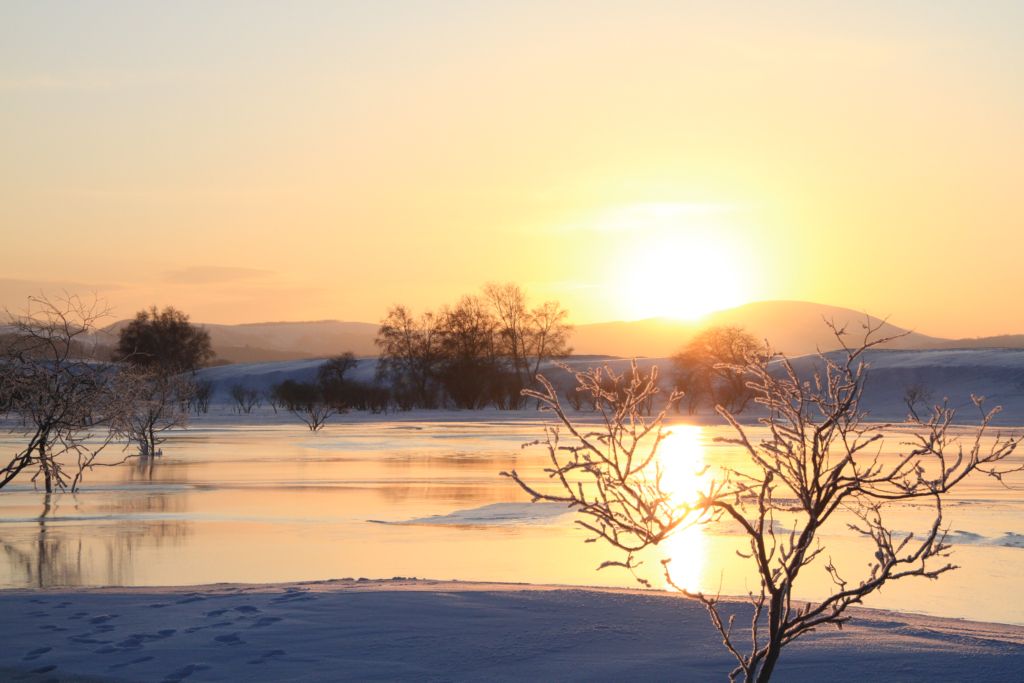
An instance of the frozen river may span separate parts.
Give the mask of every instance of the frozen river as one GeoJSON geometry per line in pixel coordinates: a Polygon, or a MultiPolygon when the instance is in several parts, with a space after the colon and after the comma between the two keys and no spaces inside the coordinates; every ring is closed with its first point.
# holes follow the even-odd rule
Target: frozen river
{"type": "MultiPolygon", "coordinates": [[[[314,435],[293,424],[234,427],[202,427],[174,434],[163,446],[163,457],[93,470],[79,493],[44,495],[22,480],[0,492],[0,587],[188,585],[228,582],[259,583],[355,577],[408,577],[555,584],[637,586],[632,576],[619,569],[594,570],[604,560],[617,557],[603,544],[586,544],[571,515],[552,505],[533,505],[500,471],[514,468],[538,480],[547,455],[541,448],[522,449],[520,444],[541,437],[540,421],[514,420],[485,422],[366,421],[332,425],[314,435]]],[[[1010,490],[980,476],[967,483],[947,507],[955,563],[962,567],[934,582],[915,578],[887,588],[867,606],[1024,625],[1024,492],[1024,477],[1012,481],[1010,490]]],[[[678,579],[690,587],[742,596],[753,584],[736,552],[742,539],[711,529],[685,531],[658,552],[673,556],[678,579]]],[[[688,470],[740,457],[734,448],[711,443],[725,428],[678,426],[667,451],[688,470]]],[[[851,578],[866,565],[872,551],[840,524],[822,537],[830,556],[847,567],[851,578]]],[[[819,597],[828,585],[824,569],[812,567],[802,579],[804,597],[819,597]]],[[[895,509],[893,527],[910,531],[926,512],[913,505],[895,509]]],[[[657,586],[659,564],[653,556],[647,565],[657,586]]],[[[8,449],[15,442],[5,436],[0,445],[8,449]]],[[[895,436],[887,445],[896,449],[901,438],[895,436]]]]}

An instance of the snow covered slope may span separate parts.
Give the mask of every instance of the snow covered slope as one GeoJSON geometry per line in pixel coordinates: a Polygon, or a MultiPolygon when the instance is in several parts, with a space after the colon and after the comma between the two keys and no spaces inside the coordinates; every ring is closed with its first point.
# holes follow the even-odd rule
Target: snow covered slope
{"type": "MultiPolygon", "coordinates": [[[[978,410],[972,405],[971,394],[985,397],[987,407],[1003,406],[1000,423],[1024,425],[1024,349],[971,349],[967,350],[931,350],[921,351],[871,350],[865,356],[870,370],[864,395],[872,418],[889,421],[900,420],[909,412],[903,398],[907,388],[915,385],[923,389],[930,404],[947,400],[958,412],[958,421],[972,422],[977,420],[978,410]]],[[[798,373],[809,375],[820,362],[816,356],[804,356],[793,361],[798,373]]]]}
{"type": "MultiPolygon", "coordinates": [[[[872,418],[882,421],[902,421],[909,412],[903,398],[908,387],[916,386],[923,390],[931,404],[948,398],[950,405],[958,410],[958,422],[976,422],[978,413],[971,403],[971,393],[986,397],[988,406],[1002,405],[1004,410],[998,422],[1006,424],[1024,425],[1024,350],[1012,349],[965,350],[871,350],[864,356],[870,370],[864,400],[872,418]]],[[[228,391],[235,384],[265,390],[287,379],[312,382],[323,359],[240,364],[203,369],[198,376],[215,383],[214,403],[230,402],[228,391]]],[[[630,361],[621,359],[605,360],[586,358],[567,362],[574,371],[598,365],[607,365],[619,372],[627,370],[630,361]]],[[[376,359],[361,359],[348,376],[356,381],[373,382],[376,367],[376,359]]],[[[667,389],[672,382],[672,365],[669,358],[638,360],[641,369],[659,365],[662,385],[667,389]]],[[[801,375],[809,378],[821,361],[816,355],[796,357],[791,361],[801,375]]],[[[572,385],[572,376],[551,364],[542,370],[562,390],[572,385]]]]}
{"type": "MultiPolygon", "coordinates": [[[[264,391],[288,379],[301,382],[310,382],[315,381],[319,367],[325,362],[325,358],[256,363],[243,363],[205,368],[198,372],[198,379],[214,383],[214,403],[230,401],[228,392],[232,386],[239,385],[264,391]]],[[[356,368],[348,372],[346,377],[358,381],[369,382],[373,380],[377,359],[363,359],[358,361],[356,368]]]]}

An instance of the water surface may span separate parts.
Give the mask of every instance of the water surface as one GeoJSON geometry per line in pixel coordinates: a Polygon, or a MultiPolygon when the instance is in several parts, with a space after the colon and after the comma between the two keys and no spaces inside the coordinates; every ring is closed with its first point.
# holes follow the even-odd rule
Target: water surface
{"type": "MultiPolygon", "coordinates": [[[[23,480],[0,492],[0,587],[195,585],[222,582],[260,583],[354,577],[406,577],[636,587],[635,578],[621,569],[594,570],[616,554],[600,543],[586,544],[572,516],[550,506],[529,506],[527,496],[498,472],[514,468],[539,482],[547,457],[543,448],[520,448],[541,434],[540,422],[519,420],[503,422],[376,422],[335,424],[314,435],[294,425],[201,428],[174,434],[163,446],[163,457],[92,470],[80,493],[45,495],[23,480]]],[[[952,561],[962,567],[936,581],[913,578],[886,588],[869,606],[1009,623],[1024,624],[1024,607],[1017,598],[1024,590],[1024,478],[1010,490],[980,476],[965,484],[946,509],[954,543],[952,561]]],[[[662,586],[659,558],[672,555],[675,579],[689,587],[739,596],[756,586],[737,552],[743,540],[717,528],[682,532],[648,560],[640,574],[662,586]]],[[[693,471],[703,464],[737,461],[741,455],[734,447],[712,443],[724,427],[678,427],[671,448],[675,486],[693,487],[693,471]]],[[[821,536],[830,556],[855,579],[873,551],[840,524],[821,536]]],[[[890,524],[903,531],[921,527],[929,511],[921,506],[903,505],[893,508],[890,524]]],[[[804,598],[821,597],[829,587],[826,571],[812,566],[801,579],[804,598]]],[[[894,450],[901,439],[898,435],[887,443],[894,450]]],[[[0,446],[11,447],[10,436],[0,446]]]]}

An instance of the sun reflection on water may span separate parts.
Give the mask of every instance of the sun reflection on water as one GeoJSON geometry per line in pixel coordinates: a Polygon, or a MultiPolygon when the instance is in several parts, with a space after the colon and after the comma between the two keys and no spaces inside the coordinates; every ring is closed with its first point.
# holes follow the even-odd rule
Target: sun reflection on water
{"type": "MultiPolygon", "coordinates": [[[[676,425],[671,428],[671,434],[664,440],[659,448],[659,462],[662,472],[662,484],[676,505],[694,505],[698,500],[706,478],[703,472],[705,466],[701,427],[696,425],[676,425]]],[[[702,525],[692,525],[678,530],[667,538],[658,548],[663,559],[671,559],[670,567],[672,580],[678,588],[693,591],[701,589],[702,578],[707,558],[707,541],[702,525]]],[[[673,590],[666,580],[663,585],[666,589],[673,590]]]]}

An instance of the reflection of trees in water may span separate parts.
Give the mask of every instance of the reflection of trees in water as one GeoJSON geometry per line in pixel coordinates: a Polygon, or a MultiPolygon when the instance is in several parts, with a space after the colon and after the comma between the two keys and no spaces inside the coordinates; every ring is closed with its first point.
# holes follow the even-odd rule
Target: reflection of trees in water
{"type": "Polygon", "coordinates": [[[127,478],[130,481],[136,481],[140,480],[147,481],[153,481],[154,477],[155,467],[157,458],[153,456],[144,456],[138,458],[135,463],[132,471],[127,478]]]}
{"type": "Polygon", "coordinates": [[[500,469],[515,469],[520,459],[504,451],[469,451],[419,452],[411,451],[397,454],[379,461],[385,468],[413,473],[416,469],[421,470],[419,477],[413,476],[406,480],[391,481],[376,489],[381,498],[390,502],[399,502],[411,499],[442,500],[476,503],[509,502],[523,499],[519,492],[503,485],[501,480],[493,474],[500,469]],[[484,481],[472,481],[479,473],[485,473],[484,481]],[[470,480],[459,481],[459,473],[470,480]]]}
{"type": "Polygon", "coordinates": [[[135,553],[143,546],[179,545],[189,532],[187,523],[181,520],[136,520],[131,516],[143,514],[164,514],[182,511],[184,503],[180,496],[140,492],[120,497],[97,506],[97,511],[115,515],[115,520],[98,524],[89,520],[53,522],[55,511],[66,495],[45,494],[35,533],[26,538],[14,540],[0,539],[0,548],[7,560],[10,584],[40,588],[88,585],[125,585],[131,583],[135,553]]]}
{"type": "Polygon", "coordinates": [[[133,459],[132,466],[122,470],[123,474],[122,481],[126,483],[136,483],[163,482],[168,483],[179,482],[187,478],[188,471],[187,467],[181,467],[181,461],[166,462],[163,456],[142,456],[133,459]]]}
{"type": "Polygon", "coordinates": [[[523,498],[511,490],[505,491],[508,487],[491,486],[486,484],[434,483],[396,483],[380,486],[376,490],[383,499],[392,502],[401,502],[411,499],[444,500],[463,502],[506,502],[523,498]]]}
{"type": "Polygon", "coordinates": [[[454,450],[450,451],[401,451],[382,458],[376,458],[372,461],[388,468],[405,469],[417,468],[436,469],[479,470],[493,473],[494,467],[514,467],[520,458],[518,453],[502,450],[498,451],[478,450],[454,450]]]}

